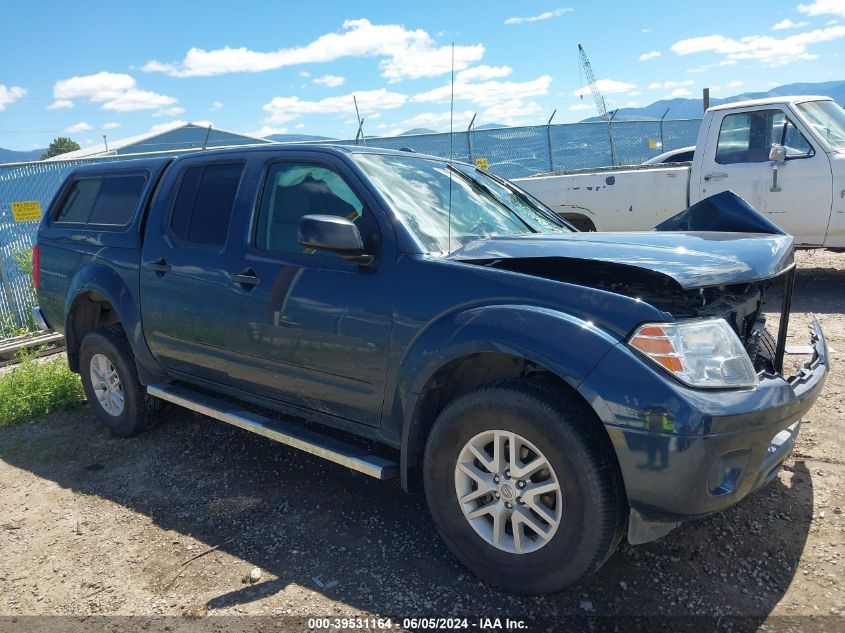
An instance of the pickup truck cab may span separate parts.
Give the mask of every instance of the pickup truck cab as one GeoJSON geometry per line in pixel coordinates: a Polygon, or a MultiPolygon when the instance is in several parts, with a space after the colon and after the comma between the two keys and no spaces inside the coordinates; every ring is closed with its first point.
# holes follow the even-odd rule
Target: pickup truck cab
{"type": "Polygon", "coordinates": [[[772,479],[790,453],[803,415],[819,394],[829,369],[824,337],[815,319],[812,328],[813,358],[794,376],[781,375],[794,265],[792,240],[730,193],[718,196],[677,221],[694,229],[699,215],[731,218],[733,232],[579,233],[535,199],[502,179],[468,165],[408,153],[325,146],[260,147],[81,166],[67,177],[41,223],[34,255],[39,321],[66,334],[69,366],[80,374],[92,411],[115,435],[132,436],[157,422],[162,401],[180,405],[383,480],[397,475],[406,491],[424,490],[436,526],[457,557],[483,578],[518,592],[546,592],[577,582],[603,565],[625,533],[633,544],[654,540],[685,520],[726,508],[772,479]],[[779,340],[766,331],[763,306],[783,286],[779,340]]]}
{"type": "Polygon", "coordinates": [[[626,230],[647,230],[692,204],[728,189],[744,199],[783,230],[795,237],[796,247],[845,248],[845,111],[830,98],[804,96],[770,98],[719,105],[708,109],[703,118],[691,165],[644,165],[541,175],[513,181],[583,230],[613,231],[626,230]]]}

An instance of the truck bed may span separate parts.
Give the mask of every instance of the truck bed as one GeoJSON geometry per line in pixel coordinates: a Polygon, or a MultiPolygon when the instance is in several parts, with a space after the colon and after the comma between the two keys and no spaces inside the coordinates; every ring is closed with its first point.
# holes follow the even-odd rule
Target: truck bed
{"type": "Polygon", "coordinates": [[[630,230],[649,230],[657,224],[688,207],[688,187],[691,167],[684,165],[638,165],[636,166],[614,167],[547,174],[514,180],[515,183],[539,199],[559,214],[569,219],[585,218],[590,220],[596,230],[607,231],[630,230]]]}

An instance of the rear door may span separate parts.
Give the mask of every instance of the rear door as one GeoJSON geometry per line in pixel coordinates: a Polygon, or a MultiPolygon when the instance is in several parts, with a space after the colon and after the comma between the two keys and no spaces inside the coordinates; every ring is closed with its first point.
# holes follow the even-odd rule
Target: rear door
{"type": "Polygon", "coordinates": [[[829,160],[825,152],[815,146],[801,124],[779,107],[742,111],[715,112],[706,149],[701,155],[698,187],[692,186],[691,204],[725,190],[734,191],[786,232],[795,236],[797,245],[821,245],[824,240],[832,205],[831,172],[829,160]],[[771,144],[785,145],[786,161],[777,165],[768,159],[771,144]],[[774,177],[777,166],[777,183],[774,177]]]}
{"type": "Polygon", "coordinates": [[[378,425],[384,396],[392,318],[395,256],[392,238],[383,240],[384,232],[392,230],[375,202],[352,170],[337,157],[320,152],[285,153],[284,160],[272,159],[264,164],[260,195],[251,218],[243,217],[242,224],[252,227],[237,271],[244,283],[234,284],[240,323],[231,355],[239,388],[298,407],[368,425],[378,425]],[[373,264],[363,265],[346,260],[339,255],[306,249],[298,243],[299,218],[308,214],[336,215],[352,220],[359,228],[368,253],[377,256],[373,264]]]}
{"type": "Polygon", "coordinates": [[[232,283],[227,262],[240,251],[240,244],[229,238],[233,211],[238,204],[249,204],[249,187],[240,187],[246,165],[244,161],[224,158],[213,160],[198,157],[173,163],[179,170],[170,174],[157,195],[150,217],[142,254],[141,273],[141,301],[144,332],[150,349],[168,370],[189,376],[221,383],[231,383],[232,364],[226,352],[235,342],[230,321],[237,315],[239,287],[232,283]]]}

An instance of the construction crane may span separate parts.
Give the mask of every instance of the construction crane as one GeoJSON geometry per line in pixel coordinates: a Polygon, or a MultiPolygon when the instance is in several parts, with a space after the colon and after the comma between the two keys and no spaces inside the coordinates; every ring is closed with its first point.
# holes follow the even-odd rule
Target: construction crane
{"type": "MultiPolygon", "coordinates": [[[[613,165],[617,164],[616,152],[612,134],[612,122],[616,112],[608,113],[605,100],[599,88],[593,72],[591,64],[585,50],[580,43],[578,46],[580,62],[596,104],[597,110],[603,121],[607,123],[609,136],[611,156],[613,165]]],[[[580,97],[583,99],[583,92],[580,97]]]]}

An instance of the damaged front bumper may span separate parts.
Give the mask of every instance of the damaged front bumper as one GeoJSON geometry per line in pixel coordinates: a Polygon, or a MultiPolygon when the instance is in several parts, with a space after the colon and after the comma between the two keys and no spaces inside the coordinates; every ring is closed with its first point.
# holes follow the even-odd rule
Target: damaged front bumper
{"type": "Polygon", "coordinates": [[[583,382],[579,390],[599,414],[611,438],[623,476],[630,508],[629,541],[634,544],[648,542],[666,534],[683,521],[727,508],[775,478],[783,463],[792,452],[802,416],[812,407],[823,386],[829,370],[828,350],[819,322],[813,317],[810,324],[812,357],[795,376],[788,378],[772,373],[761,373],[758,387],[745,390],[698,390],[688,388],[650,368],[644,372],[642,363],[623,345],[615,347],[583,382]]]}

